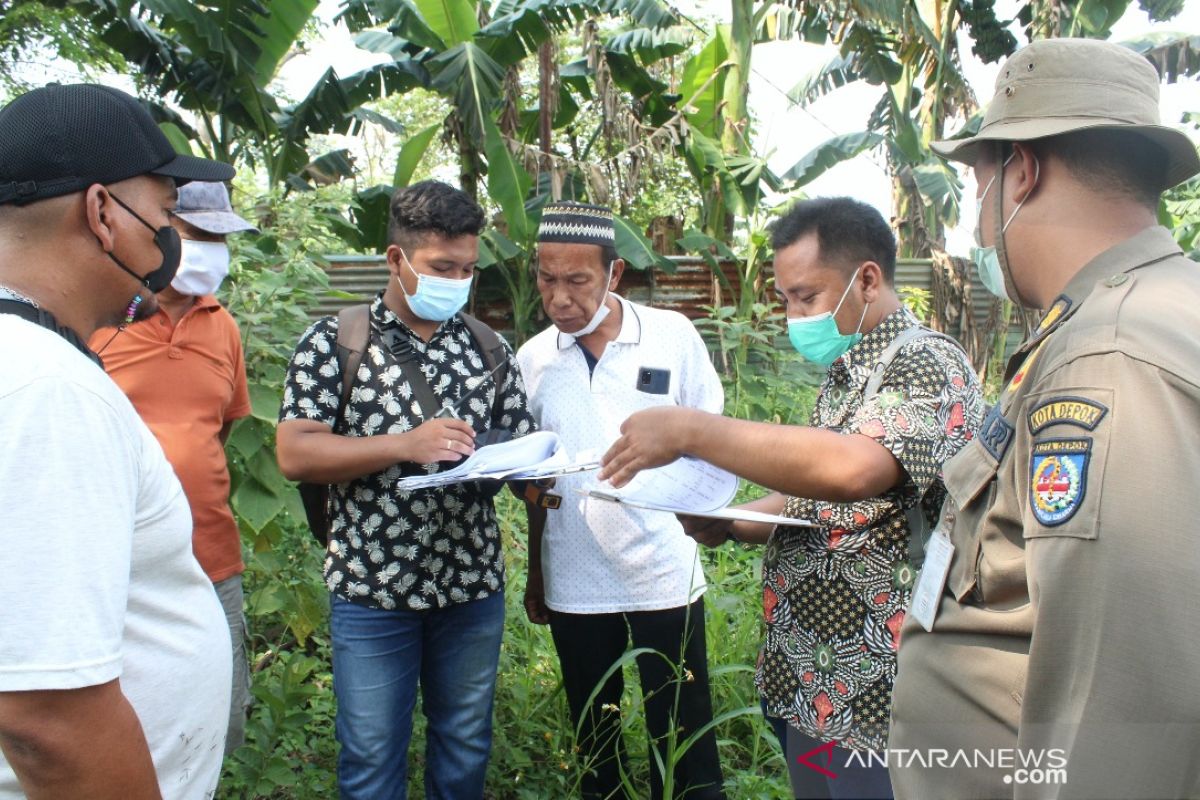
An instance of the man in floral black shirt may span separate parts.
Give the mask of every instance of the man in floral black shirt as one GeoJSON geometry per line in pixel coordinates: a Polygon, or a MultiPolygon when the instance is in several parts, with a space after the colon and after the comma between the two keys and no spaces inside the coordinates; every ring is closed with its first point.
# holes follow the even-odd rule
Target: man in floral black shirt
{"type": "Polygon", "coordinates": [[[341,797],[371,800],[406,797],[408,749],[418,682],[428,723],[425,780],[426,798],[481,799],[491,742],[492,704],[504,615],[502,546],[492,499],[496,488],[475,482],[415,491],[399,490],[399,479],[452,465],[474,452],[477,434],[499,428],[517,437],[535,430],[514,353],[505,343],[501,385],[490,377],[483,350],[458,313],[467,300],[478,257],[478,235],[485,221],[482,211],[467,195],[442,183],[427,181],[398,191],[392,199],[387,262],[392,279],[370,306],[370,338],[342,420],[338,419],[343,379],[337,358],[337,317],[319,319],[300,339],[287,375],[277,439],[280,468],[290,479],[332,484],[329,544],[323,572],[331,595],[331,624],[341,797]],[[443,416],[426,419],[401,363],[413,353],[443,416]]]}
{"type": "Polygon", "coordinates": [[[875,209],[844,197],[798,202],[774,225],[775,287],[787,313],[790,341],[803,356],[828,370],[808,427],[738,421],[681,408],[650,409],[631,416],[622,428],[623,436],[606,455],[603,476],[622,486],[636,472],[689,453],[778,491],[747,506],[754,510],[814,521],[816,527],[774,527],[759,523],[688,520],[684,529],[710,547],[731,539],[767,545],[763,563],[763,609],[767,632],[756,675],[764,710],[789,751],[810,758],[792,771],[796,797],[891,798],[888,769],[868,754],[848,752],[884,749],[902,625],[912,592],[920,544],[914,540],[908,511],[931,521],[945,494],[940,477],[942,465],[975,435],[985,410],[978,382],[964,351],[947,338],[931,336],[903,340],[883,372],[878,391],[867,397],[866,385],[891,345],[918,325],[893,290],[896,243],[886,223],[875,209]]]}

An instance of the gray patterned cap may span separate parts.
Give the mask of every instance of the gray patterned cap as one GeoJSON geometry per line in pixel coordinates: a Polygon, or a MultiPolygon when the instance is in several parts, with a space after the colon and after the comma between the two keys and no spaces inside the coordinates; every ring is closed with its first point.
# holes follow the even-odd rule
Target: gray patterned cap
{"type": "Polygon", "coordinates": [[[543,211],[538,231],[538,243],[588,244],[611,247],[615,245],[615,232],[612,209],[605,207],[565,201],[547,204],[543,211]]]}
{"type": "Polygon", "coordinates": [[[258,232],[257,228],[251,223],[234,213],[227,188],[221,182],[202,182],[194,181],[179,187],[177,208],[175,215],[197,228],[208,233],[222,235],[246,231],[258,232]]]}

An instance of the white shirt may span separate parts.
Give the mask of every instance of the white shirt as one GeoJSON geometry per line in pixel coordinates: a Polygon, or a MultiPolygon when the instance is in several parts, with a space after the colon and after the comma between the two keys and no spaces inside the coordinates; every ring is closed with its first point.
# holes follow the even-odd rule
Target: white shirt
{"type": "MultiPolygon", "coordinates": [[[[616,339],[607,345],[591,376],[583,354],[575,339],[551,327],[529,340],[517,354],[533,412],[541,429],[558,432],[569,454],[593,449],[599,457],[619,436],[620,425],[634,411],[664,405],[692,407],[719,414],[723,409],[723,390],[704,344],[692,323],[680,313],[641,306],[614,295],[622,307],[622,326],[616,339]],[[670,378],[667,394],[649,394],[635,388],[642,368],[668,369],[670,378]]],[[[685,535],[675,515],[633,508],[580,496],[575,489],[595,484],[596,472],[560,477],[555,489],[563,498],[561,509],[549,511],[542,543],[543,574],[548,608],[566,613],[605,613],[676,608],[697,600],[706,586],[695,542],[685,535]]]]}
{"type": "MultiPolygon", "coordinates": [[[[213,588],[191,553],[191,514],[180,485],[156,440],[117,386],[98,367],[57,334],[8,314],[0,314],[0,494],[0,692],[75,689],[120,680],[121,688],[141,722],[164,799],[212,798],[219,775],[229,711],[232,660],[228,627],[213,588]]],[[[24,797],[11,768],[0,753],[0,800],[24,797]]]]}

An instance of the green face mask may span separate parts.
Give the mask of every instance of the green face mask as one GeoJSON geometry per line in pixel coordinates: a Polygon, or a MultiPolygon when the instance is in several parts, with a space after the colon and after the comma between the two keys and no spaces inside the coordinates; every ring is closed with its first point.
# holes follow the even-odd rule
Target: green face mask
{"type": "Polygon", "coordinates": [[[848,335],[841,334],[836,322],[835,317],[845,300],[859,272],[857,268],[834,311],[788,320],[788,335],[793,347],[806,359],[827,368],[836,360],[862,339],[861,327],[869,304],[865,306],[856,332],[848,335]]]}

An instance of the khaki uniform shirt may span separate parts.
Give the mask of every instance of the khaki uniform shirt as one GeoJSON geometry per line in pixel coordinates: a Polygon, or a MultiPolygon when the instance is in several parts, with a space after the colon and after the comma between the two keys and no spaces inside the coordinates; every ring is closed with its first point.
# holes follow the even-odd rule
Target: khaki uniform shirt
{"type": "Polygon", "coordinates": [[[1079,271],[1010,365],[1010,382],[977,438],[944,468],[949,498],[942,516],[955,549],[932,634],[910,619],[905,623],[895,691],[888,761],[897,798],[1174,798],[1200,795],[1200,267],[1184,258],[1167,230],[1154,226],[1103,253],[1079,271]]]}

